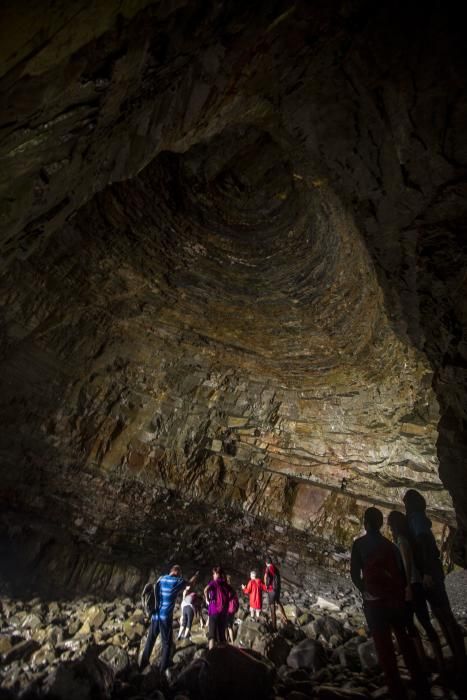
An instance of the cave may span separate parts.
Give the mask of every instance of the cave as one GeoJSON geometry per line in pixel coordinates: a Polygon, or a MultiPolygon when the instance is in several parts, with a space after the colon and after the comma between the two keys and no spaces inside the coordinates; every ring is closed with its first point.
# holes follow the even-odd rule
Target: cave
{"type": "Polygon", "coordinates": [[[426,499],[433,528],[452,565],[467,565],[467,475],[464,460],[467,409],[466,278],[467,169],[465,63],[462,23],[454,7],[386,1],[272,2],[152,0],[36,4],[20,0],[2,7],[1,116],[0,440],[2,578],[15,588],[135,596],[152,571],[174,560],[206,569],[220,559],[236,571],[265,551],[273,552],[290,582],[316,575],[319,566],[346,575],[349,552],[367,506],[399,510],[407,488],[417,488],[426,499]]]}

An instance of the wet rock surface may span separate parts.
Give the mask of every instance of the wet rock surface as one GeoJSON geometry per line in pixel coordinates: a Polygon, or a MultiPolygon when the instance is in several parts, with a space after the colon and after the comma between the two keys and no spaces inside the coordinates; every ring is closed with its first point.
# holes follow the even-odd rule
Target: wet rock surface
{"type": "MultiPolygon", "coordinates": [[[[150,666],[140,673],[137,663],[145,640],[147,623],[134,599],[127,597],[104,601],[92,597],[53,601],[38,598],[22,600],[1,596],[0,656],[0,685],[2,698],[59,698],[64,700],[90,698],[151,698],[159,700],[200,700],[245,698],[299,700],[306,697],[315,700],[367,700],[388,697],[382,674],[377,664],[371,639],[367,639],[360,602],[336,577],[327,589],[300,588],[286,584],[283,597],[286,611],[297,611],[296,620],[279,624],[278,632],[272,632],[265,604],[259,623],[249,620],[247,604],[243,598],[235,623],[235,645],[208,652],[206,631],[195,618],[191,639],[174,641],[172,652],[172,664],[166,674],[161,675],[157,668],[160,640],[156,643],[150,666]],[[136,620],[142,622],[136,633],[128,622],[136,620]],[[40,610],[41,621],[38,626],[32,621],[40,610]],[[334,604],[336,609],[329,612],[325,602],[334,604]]],[[[456,700],[458,696],[452,687],[433,673],[429,676],[433,697],[456,700]]],[[[177,604],[174,617],[174,639],[179,625],[179,608],[177,604]]],[[[467,615],[465,611],[457,616],[466,631],[467,615]]],[[[448,647],[442,649],[449,663],[448,647]]]]}

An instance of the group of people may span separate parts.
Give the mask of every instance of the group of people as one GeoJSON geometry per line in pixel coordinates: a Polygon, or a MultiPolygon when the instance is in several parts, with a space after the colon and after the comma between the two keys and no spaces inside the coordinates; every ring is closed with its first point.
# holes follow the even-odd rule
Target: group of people
{"type": "Polygon", "coordinates": [[[429,608],[436,619],[452,651],[456,672],[460,680],[465,672],[466,659],[463,635],[452,613],[444,582],[444,573],[439,552],[426,511],[426,501],[418,491],[411,489],[404,496],[405,513],[393,510],[388,517],[388,526],[391,531],[394,543],[387,539],[380,532],[383,525],[383,513],[375,507],[368,508],[364,515],[365,535],[354,541],[351,554],[351,579],[362,594],[365,617],[376,648],[379,663],[383,670],[391,697],[398,700],[403,700],[407,695],[398,669],[393,641],[394,634],[419,697],[424,698],[430,697],[426,678],[427,662],[422,641],[414,621],[414,616],[425,631],[430,642],[439,672],[445,675],[445,666],[439,637],[431,621],[429,608]]]}
{"type": "MultiPolygon", "coordinates": [[[[388,526],[392,533],[393,543],[382,535],[383,514],[377,507],[368,508],[363,516],[366,534],[354,541],[351,553],[351,579],[362,595],[364,612],[369,630],[374,642],[379,663],[383,670],[391,697],[398,700],[405,700],[407,694],[398,669],[393,639],[394,634],[419,698],[430,698],[427,680],[427,659],[420,635],[414,622],[416,618],[430,641],[438,671],[444,675],[446,670],[439,636],[431,621],[429,609],[437,620],[452,651],[456,672],[460,680],[465,673],[466,658],[463,635],[452,613],[444,582],[444,574],[439,552],[426,511],[426,501],[420,493],[412,489],[404,495],[405,514],[395,510],[388,515],[388,526]]],[[[169,665],[172,640],[172,619],[177,595],[183,592],[179,638],[189,638],[194,617],[198,614],[203,625],[203,604],[207,606],[208,645],[211,650],[216,643],[234,642],[234,620],[239,607],[239,600],[229,578],[220,566],[213,567],[211,580],[204,589],[202,598],[194,589],[198,576],[198,571],[188,582],[183,578],[180,566],[174,565],[166,576],[160,577],[155,586],[155,601],[149,630],[140,665],[147,666],[157,636],[161,634],[162,646],[160,667],[163,672],[169,665]]],[[[267,556],[263,579],[253,570],[247,584],[242,585],[243,594],[248,595],[251,619],[257,621],[262,609],[263,593],[267,594],[272,627],[276,629],[276,607],[285,622],[286,615],[280,600],[281,580],[278,567],[267,556]]]]}
{"type": "MultiPolygon", "coordinates": [[[[212,579],[204,589],[202,598],[194,589],[198,578],[198,571],[187,581],[183,578],[181,567],[174,564],[168,574],[159,578],[155,585],[154,608],[146,641],[139,666],[143,668],[148,664],[157,636],[161,635],[162,646],[160,668],[162,672],[169,666],[172,641],[173,614],[177,597],[182,591],[181,616],[178,639],[190,638],[193,621],[196,615],[200,617],[201,626],[208,625],[208,645],[211,650],[216,644],[234,641],[234,626],[235,616],[239,608],[239,597],[232,585],[230,576],[226,575],[221,566],[215,566],[212,570],[212,579]],[[205,603],[207,614],[206,624],[203,615],[205,603]]],[[[249,597],[251,619],[257,621],[262,607],[263,591],[267,594],[272,627],[276,631],[276,606],[284,621],[288,621],[280,599],[281,591],[281,582],[279,568],[267,556],[263,579],[259,578],[256,571],[251,572],[250,579],[246,585],[242,584],[242,592],[249,597]]]]}

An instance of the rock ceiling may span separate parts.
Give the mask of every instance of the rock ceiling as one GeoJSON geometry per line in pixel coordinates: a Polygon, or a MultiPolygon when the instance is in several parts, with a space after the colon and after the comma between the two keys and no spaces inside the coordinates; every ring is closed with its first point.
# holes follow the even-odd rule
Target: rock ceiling
{"type": "Polygon", "coordinates": [[[428,6],[424,12],[397,2],[240,3],[132,2],[90,4],[84,0],[70,5],[49,2],[48,11],[24,2],[4,9],[0,87],[1,307],[1,464],[7,502],[43,513],[49,508],[43,493],[56,491],[64,478],[78,490],[83,473],[114,474],[152,486],[165,485],[190,500],[220,503],[307,530],[331,491],[391,506],[411,484],[423,490],[434,515],[453,524],[452,497],[461,534],[467,524],[467,476],[464,462],[467,366],[465,284],[467,173],[465,70],[462,39],[453,16],[428,6]]]}

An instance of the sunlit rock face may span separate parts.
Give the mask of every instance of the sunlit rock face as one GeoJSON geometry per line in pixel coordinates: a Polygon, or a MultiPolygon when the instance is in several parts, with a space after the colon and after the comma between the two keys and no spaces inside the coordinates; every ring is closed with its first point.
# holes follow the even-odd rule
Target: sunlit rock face
{"type": "Polygon", "coordinates": [[[12,35],[5,49],[3,140],[0,145],[4,272],[1,283],[2,324],[1,449],[5,505],[46,523],[61,522],[74,539],[96,545],[110,558],[129,538],[133,554],[152,534],[143,524],[169,491],[184,502],[255,517],[291,534],[294,528],[319,541],[347,547],[360,527],[361,510],[372,502],[391,508],[411,485],[422,490],[436,519],[466,528],[467,482],[463,459],[465,412],[465,171],[466,149],[461,124],[465,114],[464,67],[454,21],[433,10],[422,19],[394,6],[370,8],[363,3],[246,7],[221,2],[209,10],[186,3],[125,4],[118,17],[112,3],[98,11],[86,6],[73,19],[53,8],[25,25],[11,15],[12,35]],[[133,517],[143,534],[128,537],[133,517]]]}

